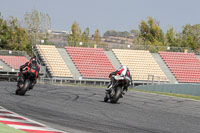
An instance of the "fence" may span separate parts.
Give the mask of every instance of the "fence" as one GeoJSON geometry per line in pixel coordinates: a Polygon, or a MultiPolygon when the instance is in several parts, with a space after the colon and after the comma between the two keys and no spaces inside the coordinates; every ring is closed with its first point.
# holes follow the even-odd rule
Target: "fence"
{"type": "Polygon", "coordinates": [[[28,54],[24,51],[19,51],[5,50],[0,50],[0,55],[7,55],[20,56],[25,56],[28,54]]]}
{"type": "MultiPolygon", "coordinates": [[[[55,43],[55,46],[61,48],[66,47],[64,46],[81,47],[98,48],[103,48],[104,50],[119,49],[123,49],[140,50],[148,50],[152,53],[157,53],[159,51],[177,52],[181,52],[194,53],[194,51],[187,47],[176,47],[162,46],[146,45],[131,44],[120,44],[116,43],[102,42],[101,43],[97,45],[96,42],[76,42],[70,41],[67,43],[55,43]]],[[[200,52],[197,51],[196,54],[199,54],[200,52]]]]}
{"type": "Polygon", "coordinates": [[[51,84],[54,85],[54,84],[67,85],[73,84],[78,85],[95,85],[104,86],[108,85],[109,81],[110,82],[109,80],[93,79],[79,79],[79,80],[67,78],[61,78],[57,77],[51,78],[45,78],[42,77],[39,79],[39,83],[51,84]]]}

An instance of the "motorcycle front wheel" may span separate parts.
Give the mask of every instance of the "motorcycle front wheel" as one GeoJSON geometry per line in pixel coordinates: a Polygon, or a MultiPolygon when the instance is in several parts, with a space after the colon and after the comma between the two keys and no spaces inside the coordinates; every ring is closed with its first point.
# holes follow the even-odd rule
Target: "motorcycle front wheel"
{"type": "Polygon", "coordinates": [[[16,90],[17,95],[18,94],[21,95],[25,95],[26,91],[28,91],[29,88],[31,84],[31,81],[28,79],[26,79],[24,85],[24,87],[20,88],[22,89],[16,90]]]}
{"type": "Polygon", "coordinates": [[[109,99],[107,95],[109,94],[106,94],[104,98],[104,102],[108,102],[109,99]]]}
{"type": "Polygon", "coordinates": [[[110,100],[111,103],[117,103],[118,101],[122,96],[122,89],[119,85],[115,90],[115,93],[110,100]]]}

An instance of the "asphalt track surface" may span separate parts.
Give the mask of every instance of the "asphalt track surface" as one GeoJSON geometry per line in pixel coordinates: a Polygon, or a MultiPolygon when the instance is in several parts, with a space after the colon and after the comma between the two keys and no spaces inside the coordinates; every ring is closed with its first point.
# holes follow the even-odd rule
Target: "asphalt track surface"
{"type": "Polygon", "coordinates": [[[45,85],[39,84],[35,86],[34,90],[27,92],[25,96],[19,96],[14,94],[16,87],[16,83],[0,82],[0,105],[19,114],[42,123],[54,128],[68,132],[79,133],[85,132],[98,133],[105,133],[109,132],[118,133],[200,133],[200,102],[191,100],[166,96],[131,91],[127,92],[123,99],[120,99],[118,104],[103,103],[104,92],[104,88],[81,87],[69,86],[61,86],[45,85]]]}

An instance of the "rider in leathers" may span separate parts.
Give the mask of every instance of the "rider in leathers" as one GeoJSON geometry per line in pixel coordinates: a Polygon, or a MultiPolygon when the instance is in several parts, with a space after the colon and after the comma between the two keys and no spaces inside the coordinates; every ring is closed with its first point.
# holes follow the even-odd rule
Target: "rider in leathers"
{"type": "Polygon", "coordinates": [[[110,92],[111,88],[113,88],[115,85],[116,81],[114,77],[112,76],[118,75],[125,78],[126,82],[126,84],[124,86],[124,90],[126,90],[126,92],[130,84],[131,86],[132,83],[132,76],[127,66],[121,66],[119,69],[114,72],[110,73],[109,78],[111,78],[111,81],[108,88],[106,88],[106,91],[110,92]]]}
{"type": "Polygon", "coordinates": [[[38,65],[35,57],[34,57],[32,58],[31,58],[29,62],[27,62],[23,65],[20,66],[20,70],[18,82],[17,86],[21,86],[22,88],[25,79],[24,74],[25,76],[28,71],[29,70],[24,70],[26,67],[28,69],[29,68],[33,65],[36,66],[36,76],[34,80],[33,81],[32,86],[31,84],[30,89],[32,89],[36,83],[37,81],[38,76],[40,69],[39,65],[38,65]]]}

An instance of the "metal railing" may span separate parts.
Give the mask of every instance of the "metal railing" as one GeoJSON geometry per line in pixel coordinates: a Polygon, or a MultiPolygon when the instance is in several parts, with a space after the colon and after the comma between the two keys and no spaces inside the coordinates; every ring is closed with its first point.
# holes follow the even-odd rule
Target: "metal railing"
{"type": "Polygon", "coordinates": [[[191,48],[185,47],[177,47],[161,46],[149,45],[145,45],[131,44],[122,44],[116,43],[102,42],[99,44],[95,44],[97,43],[93,41],[89,42],[77,42],[69,41],[66,43],[57,43],[53,44],[57,47],[58,47],[62,48],[66,46],[78,47],[82,47],[97,48],[103,48],[104,50],[119,49],[123,49],[140,50],[148,50],[152,53],[156,53],[160,51],[177,52],[181,52],[194,53],[199,54],[200,52],[191,50],[191,48]]]}
{"type": "Polygon", "coordinates": [[[39,79],[39,83],[48,84],[52,84],[52,85],[56,84],[65,85],[71,85],[69,84],[73,85],[71,84],[78,85],[91,85],[104,86],[109,85],[107,84],[111,81],[107,80],[102,80],[98,79],[100,80],[85,79],[81,79],[77,80],[78,79],[63,78],[56,77],[50,78],[46,78],[42,77],[39,79]]]}
{"type": "Polygon", "coordinates": [[[26,52],[24,51],[19,51],[5,50],[0,50],[0,55],[5,55],[18,56],[28,56],[26,52]]]}

